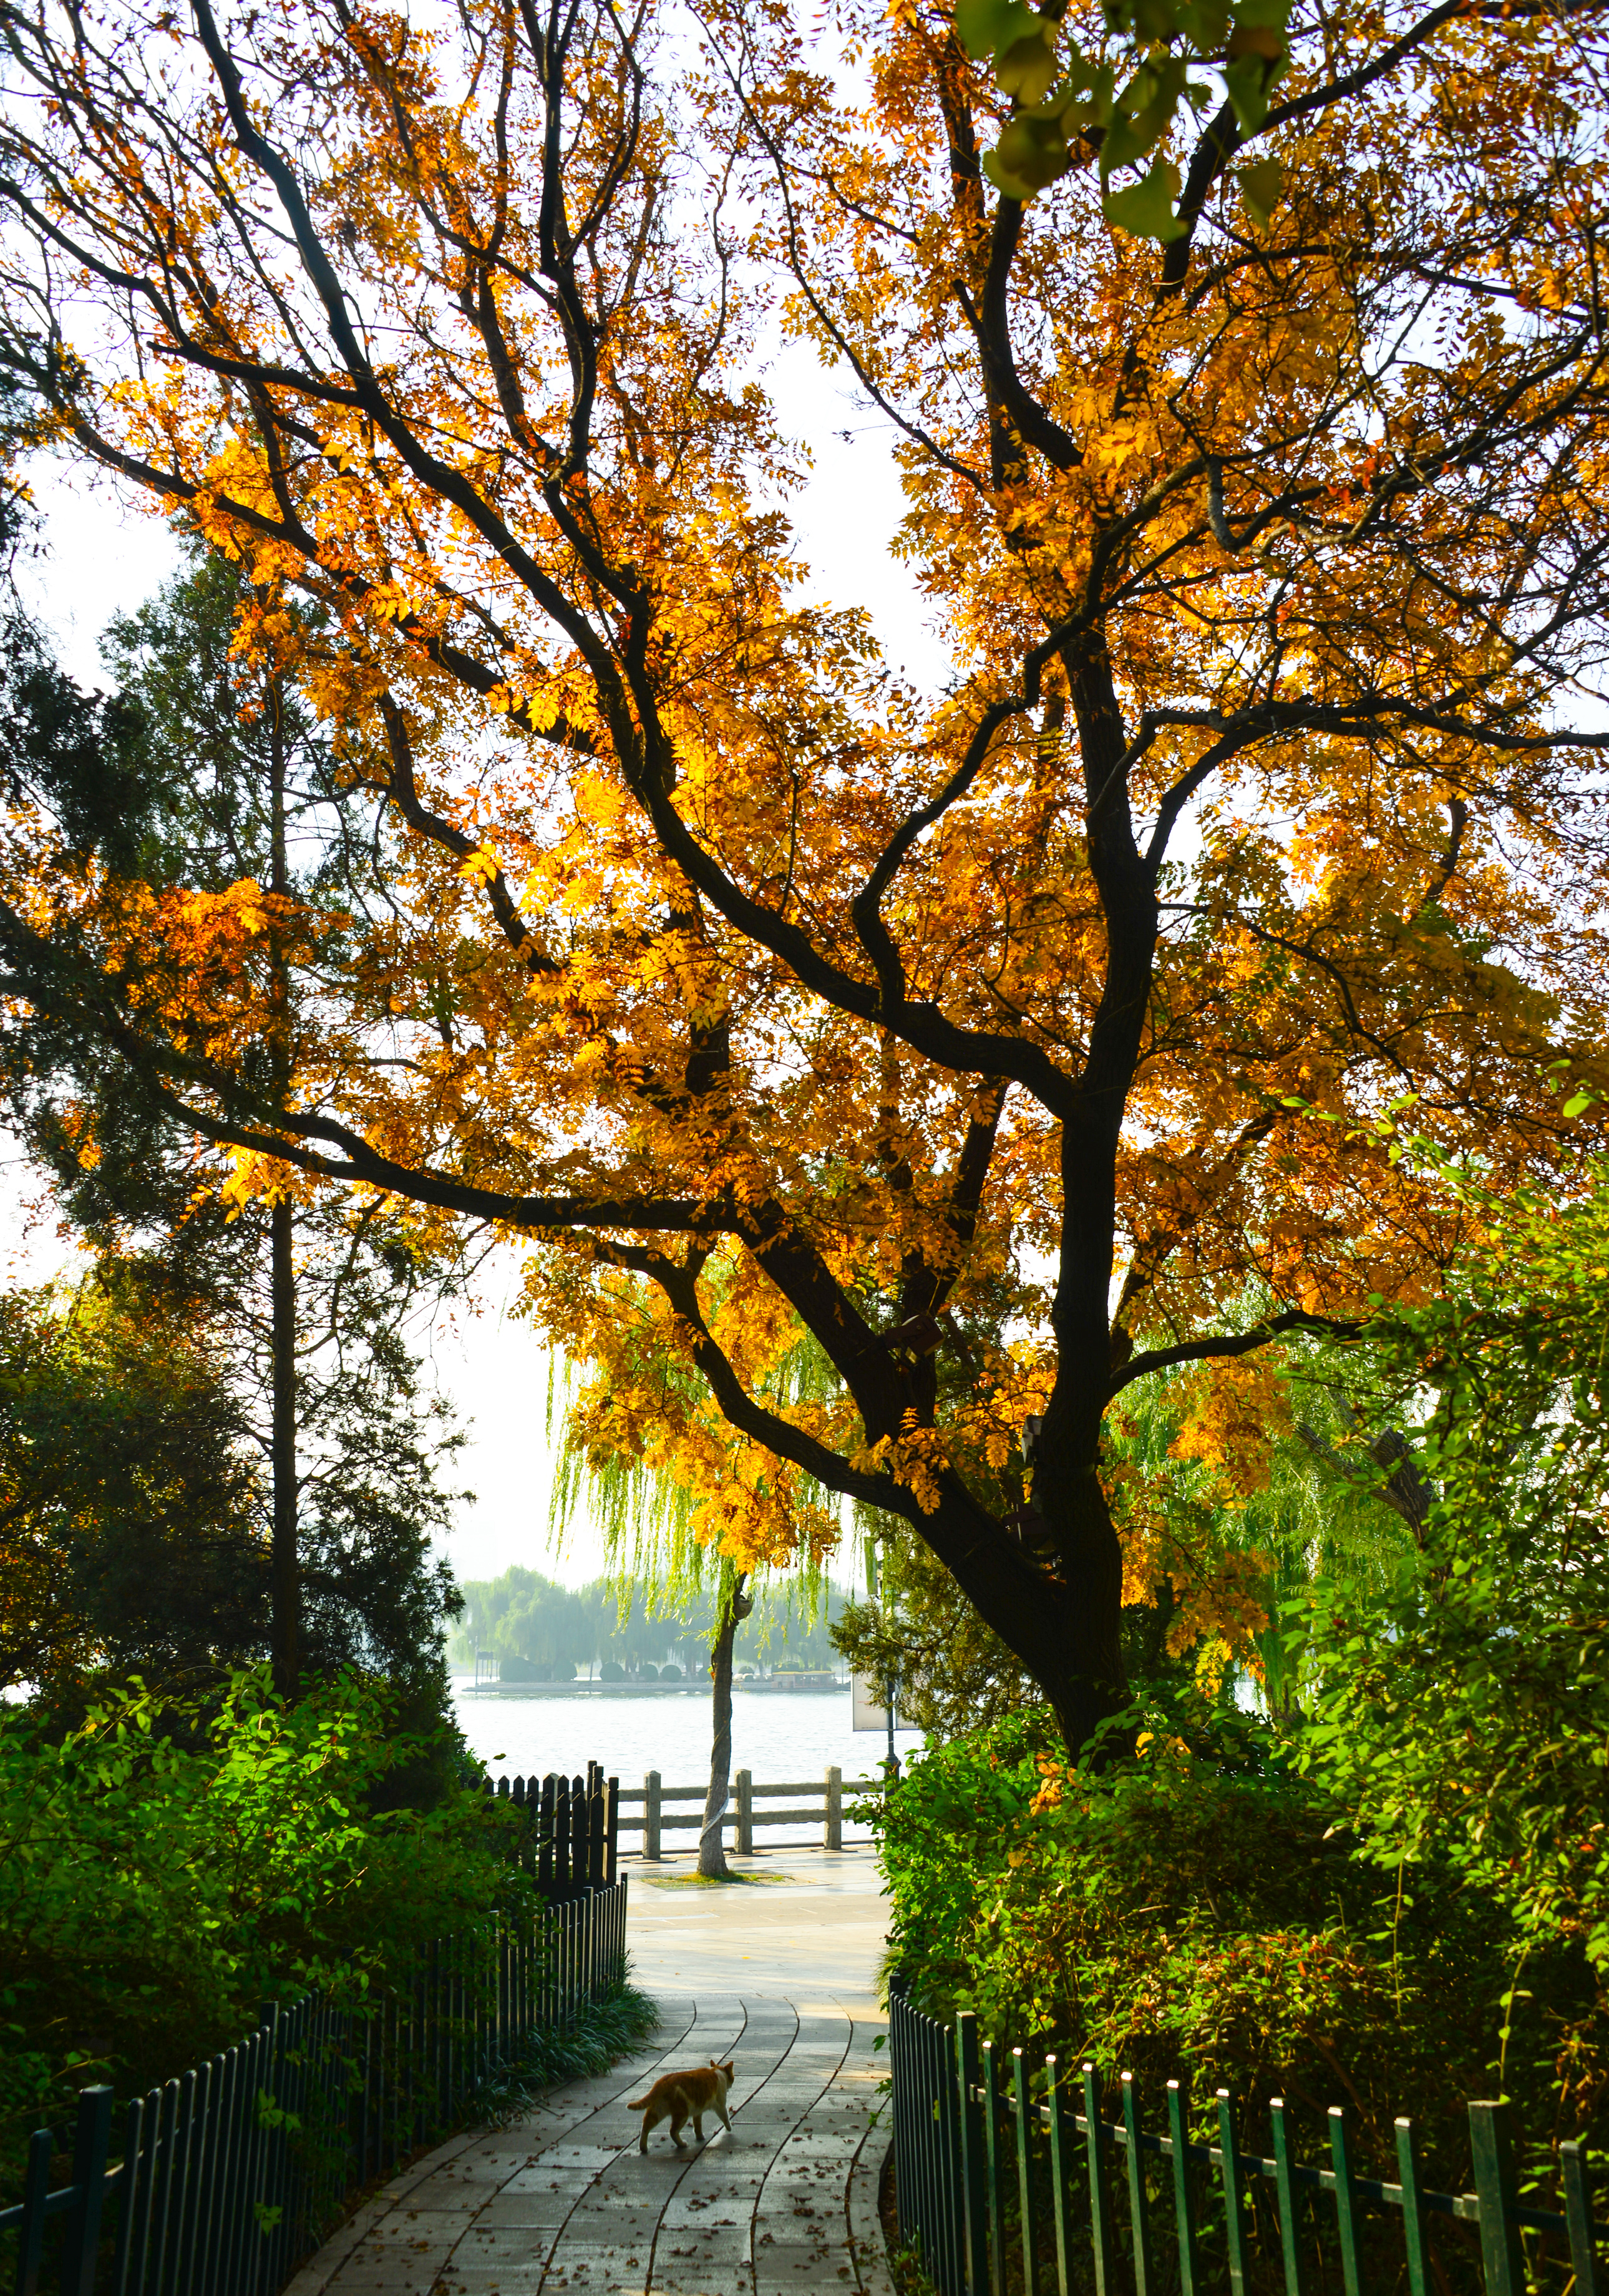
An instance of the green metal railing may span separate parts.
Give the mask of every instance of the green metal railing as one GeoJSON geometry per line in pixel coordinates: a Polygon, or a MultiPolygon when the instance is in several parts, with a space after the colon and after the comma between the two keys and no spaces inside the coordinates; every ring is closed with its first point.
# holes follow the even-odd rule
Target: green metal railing
{"type": "Polygon", "coordinates": [[[53,2130],[38,2130],[30,2142],[22,2202],[0,2213],[0,2233],[17,2241],[14,2296],[59,2286],[64,2296],[277,2296],[349,2194],[384,2176],[460,2120],[480,2082],[516,2059],[532,2033],[564,2030],[587,2003],[624,1981],[628,1886],[624,1879],[540,1906],[533,1924],[490,1926],[438,1944],[409,1988],[368,2008],[347,2009],[317,1994],[265,2008],[261,2024],[239,2045],[125,2106],[114,2150],[114,2096],[107,2087],[83,2091],[71,2141],[71,2182],[52,2190],[51,2168],[63,2144],[53,2130]]]}
{"type": "Polygon", "coordinates": [[[1216,2143],[1190,2142],[1186,2093],[1168,2082],[1166,2136],[1142,2128],[1133,2078],[1121,2076],[1121,2118],[1104,2117],[1096,2069],[995,2046],[965,2013],[949,2027],[914,2006],[896,1975],[889,1997],[896,2205],[900,2234],[941,2296],[1250,2296],[1257,2289],[1304,2296],[1334,2287],[1360,2296],[1367,2285],[1406,2287],[1409,2296],[1447,2296],[1458,2284],[1484,2285],[1488,2296],[1519,2296],[1553,2277],[1573,2296],[1597,2296],[1609,2226],[1592,2218],[1586,2145],[1559,2146],[1560,2210],[1522,2204],[1506,2106],[1482,2101],[1468,2105],[1474,2192],[1451,2194],[1424,2188],[1411,2122],[1396,2120],[1397,2182],[1358,2173],[1345,2111],[1328,2111],[1329,2166],[1302,2164],[1284,2101],[1269,2103],[1273,2158],[1241,2150],[1229,2092],[1215,2095],[1216,2143]],[[1475,2234],[1456,2259],[1434,2253],[1433,2219],[1467,2222],[1475,2234]],[[1395,2227],[1389,2257],[1382,2233],[1395,2227]]]}

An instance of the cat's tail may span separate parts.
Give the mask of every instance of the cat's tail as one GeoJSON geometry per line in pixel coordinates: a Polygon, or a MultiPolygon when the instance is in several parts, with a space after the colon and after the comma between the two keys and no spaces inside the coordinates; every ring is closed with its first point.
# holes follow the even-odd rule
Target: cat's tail
{"type": "Polygon", "coordinates": [[[636,2112],[645,2109],[651,2099],[645,2094],[644,2096],[636,2100],[628,2101],[627,2109],[636,2112]]]}

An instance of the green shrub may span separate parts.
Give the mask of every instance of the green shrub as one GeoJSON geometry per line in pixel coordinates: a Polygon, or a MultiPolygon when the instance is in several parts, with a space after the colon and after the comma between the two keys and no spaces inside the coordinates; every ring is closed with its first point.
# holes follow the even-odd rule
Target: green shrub
{"type": "Polygon", "coordinates": [[[1375,1584],[1324,1577],[1285,1613],[1311,1686],[1297,1745],[1316,1785],[1348,1814],[1364,1855],[1383,1871],[1454,1873],[1472,1901],[1489,1905],[1506,1956],[1506,1982],[1493,1992],[1491,2055],[1506,2087],[1533,2078],[1514,2057],[1547,2058],[1554,2070],[1556,2136],[1570,2138],[1609,2107],[1609,1171],[1590,1164],[1575,1201],[1520,1193],[1496,1202],[1461,1174],[1448,1180],[1482,1223],[1482,1245],[1449,1268],[1434,1299],[1383,1319],[1350,1377],[1370,1423],[1401,1429],[1428,1505],[1417,1539],[1375,1584]],[[1549,1972],[1565,1942],[1595,1975],[1595,1991],[1569,2009],[1553,1995],[1549,1972]]]}
{"type": "Polygon", "coordinates": [[[582,2005],[574,2023],[556,2030],[533,2030],[518,2057],[487,2078],[476,2093],[472,2108],[473,2118],[494,2126],[510,2125],[532,2111],[547,2091],[562,2083],[604,2071],[656,2032],[661,2018],[655,2001],[627,1984],[582,2005]]]}
{"type": "Polygon", "coordinates": [[[511,1814],[467,1783],[453,1784],[429,1807],[382,1807],[398,1772],[443,1770],[442,1751],[395,1730],[390,1694],[376,1683],[343,1677],[289,1707],[255,1674],[237,1677],[225,1703],[199,1723],[141,1693],[111,1702],[62,1743],[47,1743],[24,1710],[0,1718],[0,2186],[13,2183],[28,2129],[62,2118],[78,2087],[105,2079],[127,2095],[236,2039],[266,2001],[323,1985],[351,1997],[399,1980],[431,1939],[472,1923],[529,1889],[503,1845],[511,1814]],[[187,1725],[188,1744],[168,1730],[175,1720],[187,1725]]]}
{"type": "MultiPolygon", "coordinates": [[[[1508,1928],[1495,1904],[1449,1866],[1389,1870],[1358,1857],[1332,1803],[1290,1769],[1274,1734],[1249,1718],[1176,1702],[1143,1718],[1139,1753],[1098,1775],[1068,1769],[1049,1723],[1030,1713],[928,1751],[891,1797],[882,1839],[893,1908],[892,1948],[923,2004],[942,2015],[971,2007],[988,2035],[1097,2065],[1105,2079],[1132,2070],[1154,2118],[1167,2079],[1185,2082],[1199,2115],[1220,2085],[1250,2107],[1249,2140],[1267,2148],[1266,2100],[1277,2094],[1308,2113],[1309,2144],[1328,2104],[1350,2105],[1364,2150],[1383,2167],[1393,2160],[1392,2119],[1407,2112],[1422,2126],[1430,2174],[1460,2182],[1467,2170],[1461,2105],[1468,2095],[1495,2095],[1508,1928]]],[[[1526,2046],[1509,2044],[1506,2078],[1532,2136],[1552,2136],[1553,2037],[1591,2005],[1591,1973],[1578,1944],[1561,1937],[1534,1950],[1526,2046]]]]}

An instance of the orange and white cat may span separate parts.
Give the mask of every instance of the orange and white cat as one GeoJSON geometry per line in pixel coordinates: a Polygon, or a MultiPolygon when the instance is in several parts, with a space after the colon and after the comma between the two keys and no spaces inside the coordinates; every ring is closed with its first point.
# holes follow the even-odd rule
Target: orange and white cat
{"type": "Polygon", "coordinates": [[[683,2145],[681,2128],[691,2116],[698,2142],[703,2143],[702,2115],[712,2111],[729,2134],[732,2128],[725,2100],[735,2079],[735,2061],[721,2065],[712,2061],[708,2066],[661,2076],[642,2098],[628,2102],[628,2109],[644,2114],[638,2151],[645,2152],[649,2133],[662,2119],[670,2118],[672,2140],[678,2148],[683,2145]]]}

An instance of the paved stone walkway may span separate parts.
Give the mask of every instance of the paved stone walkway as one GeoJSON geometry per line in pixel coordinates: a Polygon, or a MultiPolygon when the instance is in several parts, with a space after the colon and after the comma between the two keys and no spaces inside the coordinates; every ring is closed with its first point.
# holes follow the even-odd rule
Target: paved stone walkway
{"type": "Polygon", "coordinates": [[[764,1886],[723,1890],[663,1886],[676,1875],[688,1873],[693,1860],[683,1857],[659,1868],[631,1862],[628,1943],[636,1985],[657,1999],[685,1992],[702,1999],[711,1992],[782,1996],[802,2009],[820,2005],[848,2007],[856,2016],[876,2017],[876,1967],[886,1931],[887,1912],[874,1853],[864,1846],[839,1852],[794,1846],[729,1859],[734,1869],[764,1878],[764,1886]]]}
{"type": "MultiPolygon", "coordinates": [[[[601,2077],[568,2085],[515,2126],[451,2140],[367,2204],[296,2278],[287,2296],[784,2296],[784,2291],[843,2292],[843,2296],[893,2296],[875,2203],[887,2128],[869,2121],[887,2059],[872,2049],[882,2024],[858,1983],[845,1988],[845,2001],[793,2002],[765,1994],[671,1994],[655,1980],[653,1948],[635,1979],[660,2002],[662,2023],[648,2048],[601,2077]],[[709,2116],[710,2141],[677,2152],[662,2123],[639,2156],[640,2118],[625,2108],[661,2071],[706,2061],[736,2059],[730,2136],[709,2116]]],[[[762,1891],[719,1893],[735,1917],[754,1918],[762,1891]]],[[[655,1893],[661,1919],[670,1927],[669,1893],[655,1893]]]]}
{"type": "Polygon", "coordinates": [[[889,2128],[870,2120],[889,2057],[871,2048],[886,2026],[874,2001],[874,1972],[886,1920],[874,1860],[862,1850],[782,1850],[735,1863],[770,1881],[747,1890],[665,1887],[691,1860],[631,1868],[630,1980],[658,2004],[662,2023],[644,2049],[592,2080],[573,2080],[511,2128],[452,2138],[364,2206],[291,2283],[286,2296],[893,2296],[876,2202],[889,2128]],[[730,2136],[707,2113],[708,2141],[677,2152],[664,2120],[638,2154],[639,2116],[626,2107],[657,2075],[710,2060],[737,2059],[730,2136]]]}

